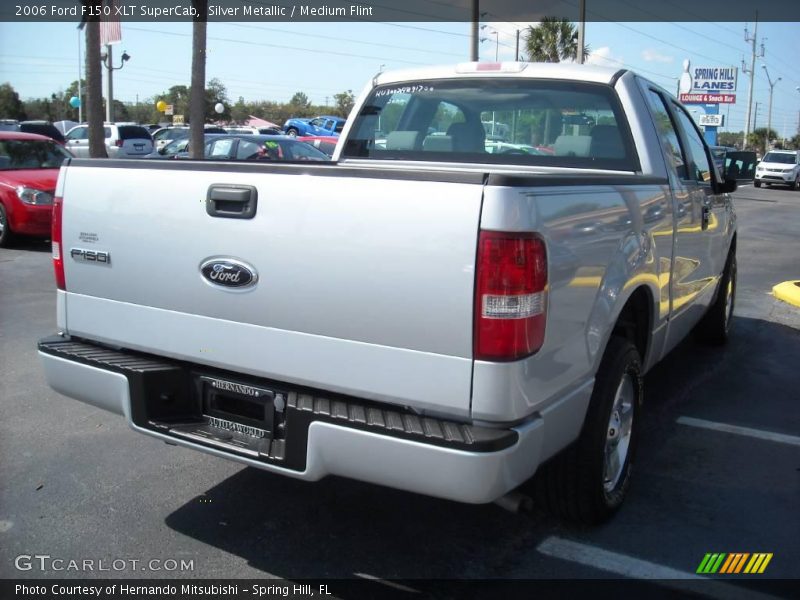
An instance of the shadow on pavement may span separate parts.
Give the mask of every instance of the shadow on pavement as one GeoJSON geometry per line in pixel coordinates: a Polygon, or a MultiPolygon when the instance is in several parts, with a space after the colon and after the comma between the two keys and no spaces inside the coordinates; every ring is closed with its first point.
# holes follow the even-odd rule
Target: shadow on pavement
{"type": "Polygon", "coordinates": [[[51,252],[51,243],[49,239],[25,237],[15,237],[12,241],[12,246],[6,250],[32,251],[39,252],[51,252]]]}

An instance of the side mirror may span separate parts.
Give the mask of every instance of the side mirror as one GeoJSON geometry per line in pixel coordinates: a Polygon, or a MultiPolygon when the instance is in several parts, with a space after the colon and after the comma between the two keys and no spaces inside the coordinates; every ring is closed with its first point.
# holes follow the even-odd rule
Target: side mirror
{"type": "Polygon", "coordinates": [[[737,188],[737,183],[736,179],[726,175],[724,182],[718,182],[716,185],[716,193],[733,193],[737,188]]]}

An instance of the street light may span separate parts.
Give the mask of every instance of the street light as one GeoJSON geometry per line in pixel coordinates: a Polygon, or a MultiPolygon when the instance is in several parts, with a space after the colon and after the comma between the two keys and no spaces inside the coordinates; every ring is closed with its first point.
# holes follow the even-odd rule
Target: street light
{"type": "MultiPolygon", "coordinates": [[[[499,54],[499,32],[496,30],[487,31],[488,35],[496,35],[496,43],[495,62],[498,62],[499,54]]],[[[480,38],[481,43],[488,40],[490,38],[480,38]]],[[[487,25],[483,25],[480,27],[482,30],[487,28],[487,25]]]]}
{"type": "Polygon", "coordinates": [[[101,59],[108,72],[108,87],[106,113],[106,121],[110,123],[114,122],[113,99],[113,71],[122,69],[124,65],[131,57],[124,50],[121,57],[121,61],[118,67],[113,67],[112,52],[112,46],[106,45],[107,51],[100,54],[101,59]]]}
{"type": "Polygon", "coordinates": [[[766,65],[762,65],[768,80],[770,87],[769,101],[768,114],[768,123],[766,135],[765,151],[769,151],[770,142],[771,118],[772,104],[773,92],[774,86],[783,78],[779,77],[773,82],[771,79],[766,65]]]}

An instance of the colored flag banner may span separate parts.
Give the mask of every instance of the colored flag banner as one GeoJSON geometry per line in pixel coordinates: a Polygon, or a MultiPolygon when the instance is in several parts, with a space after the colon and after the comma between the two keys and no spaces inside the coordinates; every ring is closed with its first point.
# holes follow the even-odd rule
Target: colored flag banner
{"type": "Polygon", "coordinates": [[[121,24],[117,16],[118,4],[118,0],[104,0],[103,5],[103,13],[100,24],[100,41],[101,45],[110,45],[120,43],[122,39],[121,28],[121,24]]]}

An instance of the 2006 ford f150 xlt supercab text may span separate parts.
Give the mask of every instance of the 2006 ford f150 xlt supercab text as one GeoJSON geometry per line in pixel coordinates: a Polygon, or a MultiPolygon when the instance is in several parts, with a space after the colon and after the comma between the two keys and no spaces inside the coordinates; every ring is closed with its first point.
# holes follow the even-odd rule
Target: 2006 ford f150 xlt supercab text
{"type": "Polygon", "coordinates": [[[466,63],[376,75],[360,95],[330,164],[244,162],[72,160],[61,169],[54,204],[53,248],[59,334],[38,344],[47,380],[57,392],[121,414],[134,430],[176,444],[307,481],[337,475],[463,502],[491,502],[522,486],[563,517],[599,523],[618,509],[628,487],[636,448],[643,374],[693,329],[713,343],[726,341],[734,302],[736,222],[730,195],[736,184],[717,173],[702,135],[685,109],[665,90],[632,72],[562,64],[466,63]]]}

